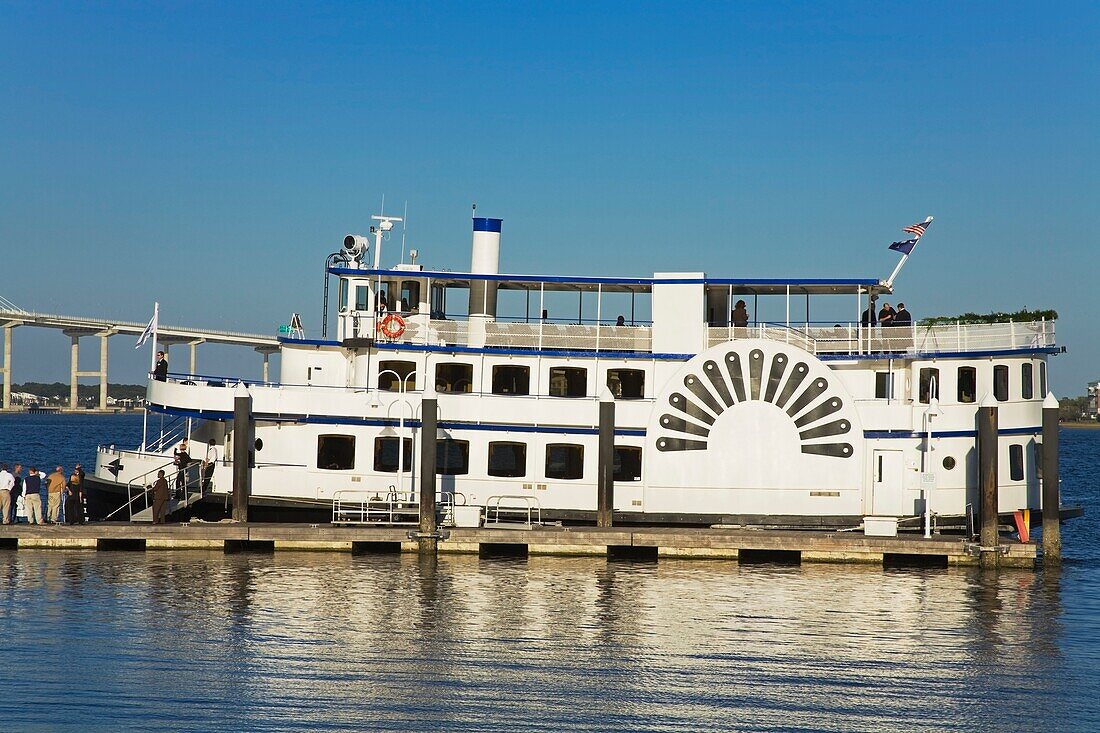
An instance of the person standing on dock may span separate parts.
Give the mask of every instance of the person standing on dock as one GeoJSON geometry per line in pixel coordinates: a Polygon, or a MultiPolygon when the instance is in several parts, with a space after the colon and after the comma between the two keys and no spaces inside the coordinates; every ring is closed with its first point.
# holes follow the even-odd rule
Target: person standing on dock
{"type": "Polygon", "coordinates": [[[31,466],[27,477],[24,481],[24,506],[28,524],[38,525],[43,523],[43,517],[41,495],[41,477],[35,466],[31,466]]]}
{"type": "Polygon", "coordinates": [[[169,488],[164,470],[158,470],[157,479],[152,488],[153,497],[152,512],[153,515],[152,520],[153,524],[164,524],[166,520],[167,510],[167,506],[169,499],[169,488]]]}
{"type": "Polygon", "coordinates": [[[164,351],[158,351],[153,373],[153,380],[163,382],[167,381],[168,367],[168,363],[164,351]]]}
{"type": "Polygon", "coordinates": [[[18,523],[18,503],[23,491],[23,479],[21,476],[22,466],[19,462],[13,465],[14,487],[11,491],[11,504],[9,516],[12,524],[18,523]]]}
{"type": "Polygon", "coordinates": [[[9,517],[12,499],[12,491],[15,485],[15,480],[14,476],[8,469],[8,464],[0,464],[0,513],[2,513],[2,523],[5,525],[10,524],[9,517]]]}
{"type": "Polygon", "coordinates": [[[61,505],[66,483],[66,479],[64,475],[63,466],[58,465],[53,473],[48,476],[47,481],[48,502],[47,517],[48,522],[52,524],[59,524],[61,513],[61,505]]]}
{"type": "Polygon", "coordinates": [[[82,478],[79,472],[75,468],[73,472],[70,476],[65,491],[65,507],[64,511],[65,523],[70,525],[83,524],[83,513],[82,509],[83,487],[82,478]]]}

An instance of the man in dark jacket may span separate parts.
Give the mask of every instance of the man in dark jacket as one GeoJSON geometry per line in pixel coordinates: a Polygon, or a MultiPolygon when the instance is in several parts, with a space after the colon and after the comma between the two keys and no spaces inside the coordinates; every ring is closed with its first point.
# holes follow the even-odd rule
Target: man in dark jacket
{"type": "Polygon", "coordinates": [[[167,512],[167,507],[169,499],[169,487],[164,470],[158,470],[157,479],[152,487],[153,499],[152,509],[153,511],[153,524],[165,524],[167,512]]]}
{"type": "Polygon", "coordinates": [[[158,351],[154,369],[153,372],[153,379],[156,381],[166,381],[168,372],[168,363],[164,351],[158,351]]]}
{"type": "Polygon", "coordinates": [[[894,325],[901,326],[909,326],[912,322],[912,317],[910,313],[906,308],[904,304],[899,302],[898,307],[893,320],[894,325]]]}

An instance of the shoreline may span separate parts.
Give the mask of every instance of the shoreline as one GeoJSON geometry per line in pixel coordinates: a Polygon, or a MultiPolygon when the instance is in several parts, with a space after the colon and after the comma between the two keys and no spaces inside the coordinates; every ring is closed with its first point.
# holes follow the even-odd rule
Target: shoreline
{"type": "Polygon", "coordinates": [[[1060,423],[1060,427],[1088,429],[1100,429],[1100,421],[1066,421],[1060,423]]]}

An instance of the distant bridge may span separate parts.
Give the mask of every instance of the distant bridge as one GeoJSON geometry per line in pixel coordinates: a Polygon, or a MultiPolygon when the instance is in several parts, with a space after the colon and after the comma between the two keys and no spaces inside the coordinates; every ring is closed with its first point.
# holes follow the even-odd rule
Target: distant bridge
{"type": "MultiPolygon", "coordinates": [[[[3,331],[3,376],[2,409],[11,408],[11,366],[13,349],[12,330],[20,326],[50,328],[62,331],[71,338],[69,408],[78,408],[77,385],[79,377],[99,377],[99,409],[107,409],[108,361],[108,337],[121,334],[138,336],[145,330],[146,323],[86,317],[36,313],[24,311],[0,296],[0,327],[3,331]],[[88,336],[100,337],[100,369],[93,371],[79,371],[79,339],[88,336]]],[[[269,380],[269,356],[279,350],[278,338],[272,336],[220,330],[162,325],[158,325],[157,340],[167,355],[171,345],[186,344],[190,346],[190,373],[196,373],[196,347],[204,343],[222,344],[251,347],[263,355],[263,380],[269,380]]]]}

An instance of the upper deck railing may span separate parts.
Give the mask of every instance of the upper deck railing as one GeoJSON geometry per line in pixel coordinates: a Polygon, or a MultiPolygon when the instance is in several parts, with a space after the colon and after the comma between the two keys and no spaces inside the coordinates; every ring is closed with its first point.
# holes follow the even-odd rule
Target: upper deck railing
{"type": "MultiPolygon", "coordinates": [[[[724,326],[706,328],[706,344],[700,344],[699,351],[723,342],[749,338],[759,338],[792,344],[811,353],[835,355],[963,353],[1048,348],[1055,346],[1055,330],[1053,320],[1021,323],[912,325],[902,326],[862,326],[853,322],[824,326],[790,326],[780,323],[761,323],[744,327],[724,326]]],[[[415,316],[407,318],[404,333],[396,339],[388,340],[378,336],[382,343],[446,346],[474,346],[504,349],[652,353],[652,328],[648,326],[629,326],[491,321],[481,324],[460,320],[441,320],[415,316]]],[[[371,335],[368,328],[361,335],[371,335]]]]}

